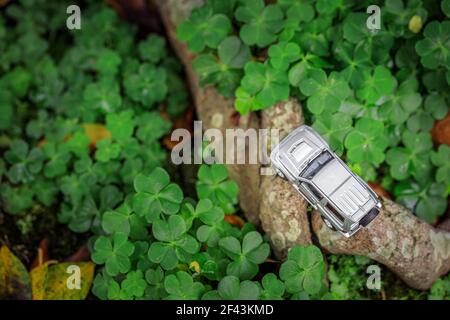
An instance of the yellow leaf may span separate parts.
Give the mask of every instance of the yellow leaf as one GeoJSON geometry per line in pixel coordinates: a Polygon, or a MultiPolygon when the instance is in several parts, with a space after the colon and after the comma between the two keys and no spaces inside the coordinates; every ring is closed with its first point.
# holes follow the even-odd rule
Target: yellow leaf
{"type": "Polygon", "coordinates": [[[95,265],[91,262],[70,262],[54,264],[47,262],[33,269],[30,273],[32,281],[33,299],[36,300],[81,300],[85,299],[89,292],[93,278],[95,265]]]}
{"type": "Polygon", "coordinates": [[[11,299],[31,299],[31,287],[29,275],[25,267],[21,262],[9,249],[5,244],[0,249],[0,300],[11,299]]]}
{"type": "Polygon", "coordinates": [[[111,132],[107,129],[105,125],[101,124],[93,123],[86,123],[88,124],[83,124],[83,126],[85,133],[89,138],[91,143],[95,145],[99,140],[106,139],[110,139],[111,137],[111,132]]]}

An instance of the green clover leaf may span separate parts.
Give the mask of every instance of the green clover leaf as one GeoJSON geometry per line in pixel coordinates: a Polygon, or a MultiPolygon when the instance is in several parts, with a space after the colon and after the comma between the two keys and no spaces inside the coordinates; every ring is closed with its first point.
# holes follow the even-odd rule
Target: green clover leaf
{"type": "Polygon", "coordinates": [[[284,22],[283,19],[283,12],[278,5],[271,5],[265,6],[264,1],[262,0],[245,0],[243,5],[239,6],[235,12],[235,16],[237,20],[245,24],[240,28],[240,36],[244,43],[248,45],[256,45],[262,48],[267,46],[276,40],[277,36],[276,35],[283,27],[284,22]]]}
{"type": "Polygon", "coordinates": [[[65,143],[65,147],[67,151],[71,152],[81,158],[82,157],[88,156],[89,150],[89,146],[90,142],[89,138],[83,131],[79,130],[71,136],[69,140],[65,143]]]}
{"type": "Polygon", "coordinates": [[[242,241],[242,245],[237,238],[231,236],[223,238],[219,241],[219,245],[224,251],[233,261],[227,267],[227,274],[236,276],[243,280],[247,280],[253,278],[259,271],[258,265],[265,261],[269,254],[270,248],[268,244],[263,242],[261,235],[255,231],[251,231],[245,235],[242,241]]]}
{"type": "Polygon", "coordinates": [[[146,237],[148,232],[147,233],[146,225],[145,221],[133,212],[131,208],[128,203],[125,203],[118,208],[112,211],[107,211],[103,214],[102,221],[102,226],[103,230],[107,233],[112,234],[119,232],[125,234],[133,239],[142,239],[146,237]]]}
{"type": "Polygon", "coordinates": [[[399,180],[403,180],[411,176],[415,177],[419,181],[429,180],[429,174],[431,167],[429,159],[430,155],[429,154],[432,148],[432,143],[430,134],[425,132],[418,133],[414,133],[407,130],[402,133],[402,140],[405,147],[396,147],[389,150],[386,155],[386,160],[390,167],[390,173],[393,178],[399,180]]]}
{"type": "Polygon", "coordinates": [[[146,112],[141,114],[136,121],[138,128],[136,134],[137,138],[143,142],[147,142],[156,141],[165,135],[169,133],[172,125],[171,123],[160,116],[159,112],[154,111],[150,112],[146,112]]]}
{"type": "Polygon", "coordinates": [[[3,184],[0,186],[1,196],[2,200],[5,205],[7,212],[13,215],[18,214],[27,209],[32,207],[34,203],[33,197],[34,193],[32,189],[27,185],[19,187],[14,188],[7,184],[3,184]]]}
{"type": "Polygon", "coordinates": [[[95,159],[100,162],[108,162],[119,157],[121,151],[121,147],[118,143],[114,143],[111,139],[106,138],[101,140],[97,142],[96,146],[95,159]]]}
{"type": "Polygon", "coordinates": [[[202,165],[198,172],[198,180],[196,184],[196,189],[199,199],[210,199],[216,206],[220,206],[226,214],[235,212],[234,204],[237,204],[239,191],[238,186],[235,181],[228,179],[228,173],[226,167],[220,164],[214,164],[212,165],[202,165]]]}
{"type": "Polygon", "coordinates": [[[393,77],[388,69],[382,66],[376,66],[372,73],[366,69],[362,69],[360,77],[362,82],[358,84],[357,97],[361,99],[370,104],[375,104],[381,97],[389,95],[393,92],[395,85],[395,78],[393,77]]]}
{"type": "Polygon", "coordinates": [[[183,271],[179,271],[175,274],[169,275],[165,278],[164,283],[164,288],[169,294],[166,299],[171,300],[197,300],[201,297],[205,290],[205,288],[203,284],[199,282],[194,282],[192,276],[187,273],[183,271]]]}
{"type": "Polygon", "coordinates": [[[307,106],[310,111],[315,114],[321,114],[325,109],[330,112],[334,112],[338,110],[341,104],[351,93],[351,91],[348,85],[336,72],[332,72],[328,78],[324,71],[320,69],[313,69],[308,72],[308,78],[304,79],[299,85],[301,92],[308,97],[307,106]]]}
{"type": "Polygon", "coordinates": [[[83,95],[83,99],[87,106],[91,109],[95,109],[100,110],[106,113],[114,112],[121,107],[122,103],[122,98],[120,94],[119,86],[117,82],[114,78],[108,77],[104,77],[98,82],[93,82],[88,84],[85,88],[83,95]]]}
{"type": "Polygon", "coordinates": [[[200,199],[195,208],[189,203],[185,203],[183,207],[181,213],[186,220],[189,227],[195,219],[199,219],[201,221],[205,224],[210,226],[220,222],[224,219],[224,214],[223,210],[219,207],[215,206],[211,200],[207,199],[200,199]]]}
{"type": "Polygon", "coordinates": [[[133,135],[135,122],[132,110],[127,110],[119,113],[114,113],[106,115],[106,128],[111,132],[112,138],[118,141],[122,142],[127,140],[133,135]]]}
{"type": "Polygon", "coordinates": [[[213,14],[213,9],[209,6],[203,6],[193,10],[189,19],[180,23],[177,28],[177,38],[187,43],[190,50],[194,52],[199,52],[203,51],[205,47],[216,48],[220,43],[230,32],[232,28],[229,18],[223,14],[213,14]]]}
{"type": "Polygon", "coordinates": [[[138,298],[143,296],[148,285],[141,270],[137,270],[135,271],[131,271],[127,273],[126,278],[122,281],[121,285],[122,289],[127,296],[130,297],[136,297],[138,298]]]}
{"type": "Polygon", "coordinates": [[[235,107],[238,112],[242,115],[246,115],[247,114],[251,111],[258,110],[260,110],[264,108],[263,104],[257,99],[257,97],[249,93],[241,87],[238,87],[235,93],[236,98],[235,103],[235,107]]]}
{"type": "Polygon", "coordinates": [[[446,198],[442,196],[445,194],[445,185],[436,183],[426,184],[420,184],[411,180],[406,180],[395,186],[394,193],[397,201],[414,212],[418,217],[429,223],[434,224],[438,219],[441,216],[446,212],[447,204],[446,198]]]}
{"type": "Polygon", "coordinates": [[[6,82],[13,93],[19,98],[21,98],[25,96],[31,83],[32,76],[28,70],[24,68],[20,67],[15,67],[14,69],[5,75],[6,82]]]}
{"type": "Polygon", "coordinates": [[[313,128],[316,129],[329,144],[332,150],[336,152],[338,155],[342,155],[344,148],[343,143],[347,133],[351,130],[352,126],[352,120],[351,116],[346,113],[342,112],[332,113],[325,112],[320,115],[313,124],[313,128]]]}
{"type": "Polygon", "coordinates": [[[114,76],[118,72],[120,65],[122,61],[121,56],[116,52],[112,50],[104,48],[99,53],[95,63],[95,68],[101,75],[110,76],[114,76]]]}
{"type": "Polygon", "coordinates": [[[153,300],[157,300],[162,298],[167,295],[166,291],[164,287],[164,278],[165,280],[164,272],[162,268],[158,266],[154,269],[148,269],[145,274],[145,279],[149,285],[146,290],[145,297],[153,300]]]}
{"type": "Polygon", "coordinates": [[[148,257],[150,261],[160,264],[165,270],[170,270],[174,269],[179,261],[185,262],[189,261],[192,255],[198,252],[199,248],[198,242],[190,235],[186,234],[187,228],[183,218],[177,215],[171,215],[167,221],[157,220],[153,222],[153,235],[158,241],[152,243],[148,252],[148,257]]]}
{"type": "Polygon", "coordinates": [[[366,118],[361,118],[356,123],[355,128],[348,133],[345,139],[345,146],[348,150],[347,155],[348,159],[353,162],[359,163],[363,162],[370,163],[377,165],[384,161],[385,157],[384,150],[388,147],[388,142],[383,122],[366,118]]]}
{"type": "Polygon", "coordinates": [[[217,290],[213,290],[206,293],[202,298],[204,300],[216,300],[220,299],[227,300],[258,300],[260,296],[260,289],[256,283],[251,281],[247,280],[240,282],[239,278],[232,276],[226,276],[219,282],[217,290]]]}
{"type": "Polygon", "coordinates": [[[447,115],[448,111],[448,107],[444,97],[443,96],[436,93],[432,93],[425,98],[424,107],[425,111],[430,114],[431,114],[434,119],[438,120],[442,119],[447,115]]]}
{"type": "Polygon", "coordinates": [[[44,175],[48,178],[53,178],[65,174],[67,171],[68,164],[71,158],[71,156],[64,147],[64,145],[57,145],[51,142],[47,142],[43,147],[43,152],[48,160],[44,167],[44,175]]]}
{"type": "Polygon", "coordinates": [[[424,35],[424,39],[417,41],[415,48],[417,53],[421,58],[422,65],[430,69],[435,69],[441,66],[448,68],[450,64],[450,21],[444,21],[440,22],[436,21],[430,21],[425,28],[423,33],[424,35]]]}
{"type": "Polygon", "coordinates": [[[297,293],[301,291],[305,291],[310,294],[314,294],[320,291],[324,277],[325,269],[322,253],[317,247],[311,245],[311,246],[304,247],[296,246],[290,249],[288,255],[288,260],[281,265],[280,272],[280,278],[285,282],[286,290],[290,293],[297,293]]]}
{"type": "Polygon", "coordinates": [[[268,52],[270,59],[270,63],[275,69],[285,71],[289,69],[290,64],[300,59],[301,57],[301,50],[299,46],[295,43],[291,42],[280,42],[276,44],[271,46],[270,47],[268,52]]]}
{"type": "Polygon", "coordinates": [[[131,74],[126,76],[123,82],[126,94],[135,102],[139,102],[147,108],[152,108],[155,103],[162,102],[165,98],[167,94],[167,74],[165,69],[160,67],[155,67],[154,65],[147,63],[141,64],[137,73],[131,74]]]}
{"type": "Polygon", "coordinates": [[[9,180],[13,183],[28,183],[34,180],[36,175],[42,169],[43,155],[41,150],[37,148],[34,148],[30,150],[28,144],[24,141],[20,139],[16,139],[11,142],[9,150],[4,153],[4,157],[11,165],[7,173],[9,180]]]}
{"type": "Polygon", "coordinates": [[[450,185],[450,146],[443,144],[441,144],[438,149],[438,151],[431,154],[431,160],[434,165],[438,167],[436,174],[436,181],[444,183],[448,186],[450,185]]]}
{"type": "Polygon", "coordinates": [[[261,293],[261,300],[282,300],[285,291],[285,287],[283,282],[279,280],[275,274],[271,273],[266,273],[268,274],[265,274],[262,280],[262,285],[263,289],[261,293]]]}
{"type": "Polygon", "coordinates": [[[101,235],[95,242],[92,256],[92,260],[97,264],[105,264],[107,274],[111,276],[115,276],[121,273],[126,273],[131,269],[130,257],[134,251],[134,247],[133,243],[129,242],[127,236],[122,233],[115,233],[112,239],[101,235]]]}
{"type": "Polygon", "coordinates": [[[144,40],[139,43],[138,48],[140,56],[142,60],[151,62],[152,63],[157,63],[165,57],[167,53],[166,46],[166,42],[164,38],[158,35],[151,34],[144,40]]]}
{"type": "MultiPolygon", "coordinates": [[[[263,107],[269,107],[280,101],[288,99],[290,90],[288,78],[285,72],[275,69],[269,65],[251,61],[246,64],[245,69],[245,75],[241,81],[241,86],[245,91],[254,96],[255,96],[262,106],[263,107]]],[[[257,108],[253,107],[254,111],[257,108]]]]}
{"type": "Polygon", "coordinates": [[[170,183],[170,178],[167,172],[161,168],[157,168],[148,176],[139,173],[134,180],[134,187],[137,193],[133,198],[132,205],[135,212],[141,217],[145,217],[148,222],[152,222],[159,218],[161,212],[168,215],[172,215],[178,212],[183,198],[183,193],[179,186],[173,183],[170,183]]]}
{"type": "Polygon", "coordinates": [[[386,102],[383,103],[380,109],[380,114],[390,120],[390,122],[397,125],[402,124],[408,119],[411,114],[419,108],[422,102],[422,98],[418,90],[418,81],[414,78],[410,78],[402,83],[394,93],[388,97],[386,102]]]}
{"type": "Polygon", "coordinates": [[[238,37],[234,36],[230,36],[223,40],[218,47],[218,60],[213,54],[207,54],[199,55],[193,62],[194,69],[199,76],[202,85],[212,84],[217,85],[220,93],[227,97],[231,97],[239,83],[241,75],[240,69],[242,69],[250,57],[250,51],[248,47],[242,43],[238,37]]]}

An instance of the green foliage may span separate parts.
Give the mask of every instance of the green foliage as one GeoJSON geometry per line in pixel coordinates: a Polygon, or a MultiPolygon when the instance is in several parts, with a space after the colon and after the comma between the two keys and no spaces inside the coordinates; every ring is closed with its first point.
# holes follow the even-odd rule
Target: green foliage
{"type": "MultiPolygon", "coordinates": [[[[245,45],[245,65],[233,70],[224,63],[220,45],[193,49],[199,54],[194,65],[203,85],[215,85],[224,96],[234,99],[234,107],[242,115],[268,108],[279,102],[287,100],[290,95],[303,104],[306,124],[310,124],[323,135],[334,151],[344,158],[364,179],[374,182],[391,181],[386,187],[391,194],[400,195],[397,189],[410,190],[406,185],[421,185],[420,190],[438,190],[429,186],[444,184],[447,191],[439,195],[433,191],[434,199],[440,198],[426,221],[434,221],[443,214],[442,204],[449,192],[447,173],[443,158],[446,154],[433,148],[428,135],[435,120],[443,119],[448,113],[450,81],[449,1],[445,0],[433,7],[424,1],[386,1],[379,4],[383,17],[380,30],[374,33],[366,26],[368,15],[364,12],[368,4],[344,1],[312,1],[280,0],[276,2],[241,0],[223,4],[219,1],[209,0],[194,12],[187,22],[180,23],[178,30],[187,33],[186,23],[198,17],[197,12],[209,12],[210,16],[218,15],[227,16],[231,23],[227,33],[237,49],[245,45]]],[[[408,205],[417,215],[424,216],[424,204],[417,195],[408,205]]],[[[179,34],[180,41],[189,41],[179,34]]],[[[404,201],[402,196],[394,200],[404,201]]]]}
{"type": "Polygon", "coordinates": [[[280,277],[285,283],[287,292],[292,293],[296,293],[304,291],[309,294],[317,294],[322,289],[325,273],[325,267],[322,254],[318,248],[314,246],[310,246],[308,247],[295,247],[291,248],[288,254],[288,259],[282,265],[280,269],[280,277]]]}

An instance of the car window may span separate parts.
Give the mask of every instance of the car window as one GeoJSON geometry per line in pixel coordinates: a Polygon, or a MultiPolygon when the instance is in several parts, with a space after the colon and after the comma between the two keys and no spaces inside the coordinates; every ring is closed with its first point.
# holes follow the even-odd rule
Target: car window
{"type": "Polygon", "coordinates": [[[317,157],[305,168],[301,174],[302,177],[311,180],[317,172],[331,160],[333,159],[333,156],[327,151],[325,151],[322,153],[317,157]]]}

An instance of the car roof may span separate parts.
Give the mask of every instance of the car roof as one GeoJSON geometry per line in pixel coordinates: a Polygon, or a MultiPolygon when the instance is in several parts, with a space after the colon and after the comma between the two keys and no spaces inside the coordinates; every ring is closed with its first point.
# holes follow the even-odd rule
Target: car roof
{"type": "Polygon", "coordinates": [[[308,163],[310,161],[323,151],[324,148],[329,148],[326,142],[310,128],[304,125],[295,130],[277,146],[275,154],[280,159],[272,159],[272,161],[281,162],[290,173],[294,173],[295,177],[299,177],[300,173],[308,163]]]}

